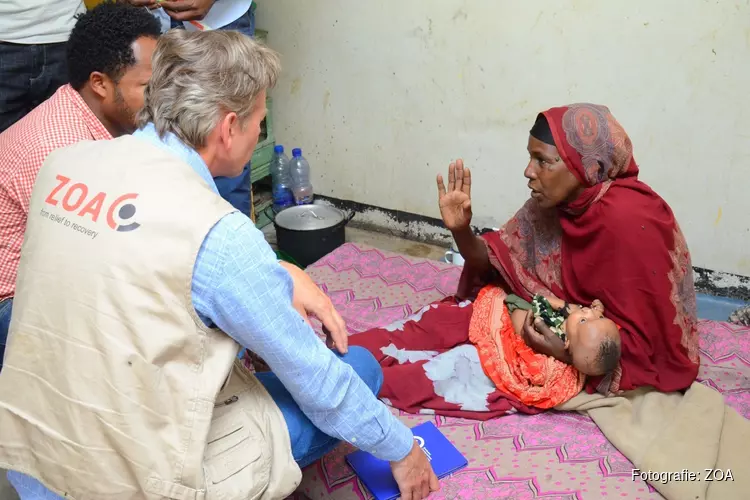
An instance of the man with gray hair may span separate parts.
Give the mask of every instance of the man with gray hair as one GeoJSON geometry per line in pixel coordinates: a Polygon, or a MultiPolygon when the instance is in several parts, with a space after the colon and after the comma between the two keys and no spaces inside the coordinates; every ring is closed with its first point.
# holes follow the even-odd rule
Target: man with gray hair
{"type": "Polygon", "coordinates": [[[375,397],[383,378],[378,364],[366,350],[347,347],[345,326],[329,300],[302,270],[280,264],[253,223],[218,196],[212,177],[236,175],[247,162],[257,143],[267,90],[275,84],[280,69],[277,55],[241,34],[225,31],[191,32],[175,30],[162,37],[153,56],[153,70],[136,134],[109,141],[83,142],[51,153],[38,175],[31,200],[27,230],[19,268],[11,333],[0,381],[0,461],[23,500],[61,498],[275,499],[288,497],[299,485],[303,468],[344,440],[390,462],[403,499],[423,499],[438,488],[437,478],[409,430],[375,397]],[[274,372],[253,375],[236,357],[242,346],[260,355],[274,372]],[[320,342],[304,317],[313,313],[328,327],[340,356],[320,342]]]}

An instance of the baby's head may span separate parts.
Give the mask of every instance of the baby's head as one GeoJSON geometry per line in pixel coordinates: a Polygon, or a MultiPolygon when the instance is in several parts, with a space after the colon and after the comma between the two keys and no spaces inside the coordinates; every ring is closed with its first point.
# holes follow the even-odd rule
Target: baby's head
{"type": "Polygon", "coordinates": [[[619,329],[613,321],[603,316],[603,307],[599,301],[595,301],[591,307],[571,306],[571,311],[562,326],[566,334],[565,346],[571,357],[571,364],[587,376],[598,376],[608,374],[616,368],[620,360],[621,348],[619,329]]]}

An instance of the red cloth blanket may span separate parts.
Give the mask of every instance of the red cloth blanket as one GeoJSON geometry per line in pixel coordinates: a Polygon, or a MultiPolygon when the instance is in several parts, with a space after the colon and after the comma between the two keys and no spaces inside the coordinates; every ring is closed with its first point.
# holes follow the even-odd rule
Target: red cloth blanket
{"type": "Polygon", "coordinates": [[[393,407],[412,413],[434,414],[479,420],[486,420],[517,411],[530,414],[540,413],[544,410],[525,405],[518,398],[497,389],[482,367],[477,348],[469,342],[469,329],[475,305],[468,301],[460,302],[452,296],[439,302],[428,305],[412,316],[383,328],[378,328],[351,336],[349,345],[358,345],[366,348],[373,353],[383,369],[384,381],[379,396],[393,407]]]}

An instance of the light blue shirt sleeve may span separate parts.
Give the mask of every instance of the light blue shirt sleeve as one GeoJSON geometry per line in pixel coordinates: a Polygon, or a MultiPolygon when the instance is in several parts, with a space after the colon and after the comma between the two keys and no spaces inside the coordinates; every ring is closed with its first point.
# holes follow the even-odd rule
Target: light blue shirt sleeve
{"type": "Polygon", "coordinates": [[[293,283],[290,275],[280,264],[261,233],[247,216],[235,212],[224,217],[208,234],[197,256],[193,279],[193,302],[197,312],[208,324],[212,323],[236,340],[239,344],[260,355],[277,376],[312,423],[327,434],[353,444],[383,460],[394,461],[403,459],[414,445],[411,431],[393,415],[375,396],[349,365],[343,362],[326,346],[292,306],[293,283]]]}

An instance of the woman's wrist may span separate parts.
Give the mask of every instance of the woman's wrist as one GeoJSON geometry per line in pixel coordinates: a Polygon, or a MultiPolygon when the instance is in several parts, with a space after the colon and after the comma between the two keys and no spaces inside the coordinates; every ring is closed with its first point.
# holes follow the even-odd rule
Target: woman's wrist
{"type": "Polygon", "coordinates": [[[481,267],[489,266],[489,260],[486,246],[480,237],[474,234],[473,230],[469,226],[465,228],[451,233],[452,234],[459,251],[466,262],[470,264],[474,267],[481,267]]]}

